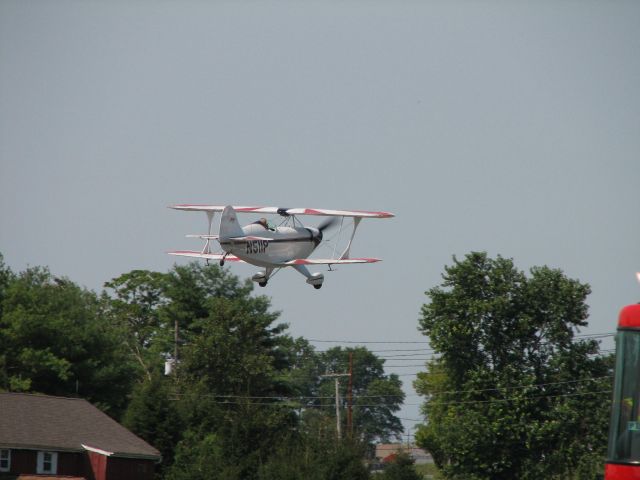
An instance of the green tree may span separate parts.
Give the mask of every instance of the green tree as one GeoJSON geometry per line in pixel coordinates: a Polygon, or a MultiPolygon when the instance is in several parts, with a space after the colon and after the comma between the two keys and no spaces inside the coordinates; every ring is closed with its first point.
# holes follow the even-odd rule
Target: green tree
{"type": "Polygon", "coordinates": [[[588,308],[585,302],[590,286],[568,278],[559,270],[546,267],[532,267],[529,277],[515,268],[512,260],[499,257],[491,259],[484,253],[470,253],[461,262],[454,257],[454,264],[445,268],[442,285],[427,291],[430,302],[423,306],[420,326],[438,356],[427,364],[427,371],[420,374],[415,383],[416,390],[428,398],[422,409],[428,422],[417,431],[417,443],[431,452],[439,468],[450,479],[570,478],[577,475],[594,475],[593,466],[602,462],[606,446],[611,368],[610,362],[598,354],[597,341],[576,338],[577,329],[587,325],[588,308]]]}
{"type": "Polygon", "coordinates": [[[416,472],[414,465],[414,461],[406,452],[401,452],[386,466],[383,473],[380,478],[383,480],[421,480],[422,476],[416,472]]]}
{"type": "Polygon", "coordinates": [[[11,282],[14,280],[15,276],[9,267],[5,265],[3,256],[0,252],[0,318],[2,318],[3,308],[4,299],[6,294],[6,291],[11,282]]]}
{"type": "Polygon", "coordinates": [[[276,399],[291,393],[287,377],[290,361],[288,344],[293,340],[283,334],[286,326],[274,324],[279,315],[271,311],[267,297],[253,297],[251,282],[243,282],[219,267],[192,263],[185,266],[174,266],[167,274],[137,270],[122,275],[105,284],[109,292],[104,301],[113,323],[119,327],[141,374],[125,419],[128,426],[163,452],[165,467],[172,463],[171,452],[175,451],[175,460],[167,472],[168,478],[196,478],[200,475],[214,475],[203,467],[211,462],[218,463],[219,478],[243,478],[254,475],[258,465],[268,456],[276,441],[295,427],[297,418],[291,406],[276,399]],[[176,374],[167,379],[158,376],[163,360],[168,357],[178,358],[176,374]],[[179,422],[173,422],[174,412],[178,412],[179,422]],[[174,343],[177,328],[179,344],[174,343]]]}
{"type": "Polygon", "coordinates": [[[162,324],[160,309],[167,303],[166,292],[168,285],[168,279],[166,274],[144,270],[133,270],[105,283],[105,287],[113,291],[113,297],[104,296],[103,300],[108,310],[109,317],[121,330],[122,335],[129,350],[139,365],[146,377],[150,382],[154,370],[160,370],[163,359],[162,354],[167,348],[168,326],[162,324]]]}
{"type": "Polygon", "coordinates": [[[199,320],[207,318],[211,307],[216,298],[239,299],[247,299],[253,289],[250,281],[242,283],[237,277],[216,266],[206,266],[193,262],[183,266],[176,265],[167,273],[163,273],[144,270],[135,270],[121,275],[105,283],[107,291],[103,298],[110,321],[120,328],[124,339],[132,355],[136,360],[144,376],[150,380],[154,371],[160,371],[166,357],[175,357],[179,350],[176,345],[176,328],[179,346],[189,343],[192,337],[196,337],[200,332],[199,320]]]}
{"type": "Polygon", "coordinates": [[[310,480],[365,480],[370,478],[368,471],[363,461],[365,445],[348,439],[337,441],[334,436],[319,436],[304,434],[289,438],[278,446],[265,464],[261,465],[257,479],[262,480],[297,480],[302,478],[310,480]]]}
{"type": "Polygon", "coordinates": [[[174,395],[175,391],[172,379],[154,373],[150,381],[142,381],[135,386],[126,412],[123,418],[123,425],[151,444],[159,450],[162,456],[161,470],[172,464],[176,445],[181,440],[183,425],[176,403],[174,395]]]}
{"type": "Polygon", "coordinates": [[[225,457],[222,444],[218,436],[213,433],[205,433],[201,434],[188,430],[176,448],[175,461],[164,477],[168,480],[233,480],[240,479],[238,468],[230,464],[225,457]]]}
{"type": "Polygon", "coordinates": [[[208,434],[215,433],[226,462],[237,467],[241,479],[254,475],[259,464],[267,458],[280,437],[286,436],[296,425],[297,419],[291,406],[278,401],[279,397],[287,396],[290,392],[282,377],[288,366],[286,358],[280,351],[279,345],[285,325],[272,325],[278,315],[269,311],[269,301],[264,297],[249,297],[233,299],[218,297],[211,301],[209,317],[195,322],[194,326],[200,333],[184,346],[179,371],[183,415],[193,432],[199,432],[195,439],[204,440],[208,434]]]}
{"type": "Polygon", "coordinates": [[[47,268],[35,267],[10,276],[2,290],[2,316],[0,320],[1,381],[0,388],[12,391],[29,391],[57,395],[77,395],[82,396],[117,418],[124,410],[133,379],[133,368],[128,356],[122,345],[119,334],[102,317],[101,304],[95,293],[79,287],[68,279],[53,277],[47,268]]]}
{"type": "MultiPolygon", "coordinates": [[[[319,354],[320,363],[323,373],[345,373],[349,371],[349,354],[353,359],[353,375],[352,384],[354,433],[365,443],[376,441],[386,441],[401,434],[403,430],[401,422],[394,414],[400,410],[404,397],[401,382],[396,374],[387,375],[384,371],[384,361],[364,347],[347,348],[335,347],[319,354]]],[[[314,400],[315,404],[324,406],[323,410],[333,417],[334,413],[335,388],[333,379],[327,378],[319,381],[315,391],[322,400],[314,400]]],[[[343,408],[347,409],[348,378],[344,377],[340,383],[341,390],[340,394],[343,408]]],[[[343,431],[346,431],[346,415],[342,414],[343,431]]]]}

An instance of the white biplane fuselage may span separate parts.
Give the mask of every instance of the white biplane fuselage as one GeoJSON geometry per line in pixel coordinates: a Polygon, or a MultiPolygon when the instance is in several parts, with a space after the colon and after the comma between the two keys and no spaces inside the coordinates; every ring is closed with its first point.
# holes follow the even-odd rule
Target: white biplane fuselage
{"type": "Polygon", "coordinates": [[[304,227],[278,227],[274,229],[268,229],[257,223],[253,223],[242,228],[246,240],[239,241],[219,239],[220,247],[226,252],[234,255],[248,263],[264,267],[277,267],[290,260],[309,257],[322,240],[322,234],[318,230],[304,227]]]}
{"type": "Polygon", "coordinates": [[[321,287],[325,276],[320,273],[310,273],[305,265],[329,265],[339,264],[372,263],[380,260],[375,258],[350,258],[350,248],[357,228],[362,218],[386,218],[394,216],[387,212],[373,212],[283,208],[269,207],[244,207],[197,205],[177,205],[170,208],[193,211],[206,211],[209,222],[209,233],[205,235],[188,235],[206,240],[204,248],[200,251],[179,251],[167,252],[172,255],[200,258],[207,260],[218,260],[221,266],[227,261],[244,262],[265,268],[251,278],[261,286],[265,286],[272,275],[281,268],[292,267],[307,278],[307,282],[317,289],[321,287]],[[347,247],[338,258],[322,259],[312,259],[308,258],[323,240],[323,230],[333,222],[317,227],[306,227],[296,219],[296,215],[314,215],[334,217],[354,217],[353,228],[347,247]],[[285,224],[272,229],[264,218],[243,227],[239,224],[236,212],[278,214],[285,218],[285,224]],[[222,212],[218,235],[211,235],[211,225],[216,212],[222,212]],[[221,247],[223,253],[213,253],[210,248],[211,240],[217,240],[221,247]]]}

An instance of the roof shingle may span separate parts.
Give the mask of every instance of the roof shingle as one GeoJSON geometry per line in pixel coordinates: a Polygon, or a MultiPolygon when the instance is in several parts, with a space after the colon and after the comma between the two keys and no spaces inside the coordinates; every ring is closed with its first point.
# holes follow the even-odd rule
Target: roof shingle
{"type": "Polygon", "coordinates": [[[29,394],[7,393],[0,393],[0,446],[16,448],[28,448],[75,451],[84,451],[83,445],[121,456],[141,457],[159,460],[161,455],[156,449],[83,399],[29,394]]]}

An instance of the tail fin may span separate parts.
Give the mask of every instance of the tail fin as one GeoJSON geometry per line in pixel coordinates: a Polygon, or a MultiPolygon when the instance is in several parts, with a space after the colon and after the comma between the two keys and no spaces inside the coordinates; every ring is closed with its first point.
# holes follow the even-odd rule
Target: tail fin
{"type": "Polygon", "coordinates": [[[237,219],[236,213],[232,206],[226,206],[222,213],[219,231],[220,240],[224,241],[225,240],[234,237],[240,237],[245,235],[237,219]]]}

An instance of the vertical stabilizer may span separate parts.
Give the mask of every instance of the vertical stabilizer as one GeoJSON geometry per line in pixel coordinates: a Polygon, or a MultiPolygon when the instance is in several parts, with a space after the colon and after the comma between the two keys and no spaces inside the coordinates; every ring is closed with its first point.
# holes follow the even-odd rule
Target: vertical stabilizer
{"type": "Polygon", "coordinates": [[[219,236],[221,241],[234,237],[240,237],[244,236],[244,232],[237,219],[236,213],[232,206],[226,206],[222,213],[219,231],[219,236]]]}

